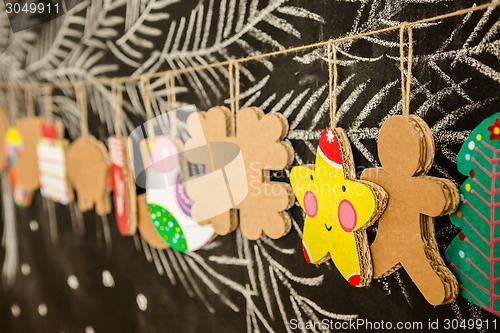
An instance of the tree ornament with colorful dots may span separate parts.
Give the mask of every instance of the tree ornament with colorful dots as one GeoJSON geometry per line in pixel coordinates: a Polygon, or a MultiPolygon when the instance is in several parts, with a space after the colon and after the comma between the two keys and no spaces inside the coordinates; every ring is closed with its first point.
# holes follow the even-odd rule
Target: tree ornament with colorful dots
{"type": "Polygon", "coordinates": [[[215,232],[211,225],[200,225],[190,216],[191,202],[183,188],[181,178],[181,160],[179,154],[178,143],[165,136],[158,136],[141,142],[141,152],[146,170],[146,199],[151,220],[142,223],[148,223],[153,224],[148,226],[144,225],[140,226],[140,231],[151,246],[159,248],[167,248],[159,240],[172,249],[183,252],[195,251],[213,239],[215,232]]]}
{"type": "Polygon", "coordinates": [[[500,113],[496,113],[479,124],[472,132],[462,146],[457,156],[457,164],[459,172],[470,177],[460,187],[461,202],[457,212],[451,216],[452,223],[462,229],[458,236],[454,239],[446,250],[445,258],[458,279],[460,286],[460,294],[468,300],[494,314],[500,317],[500,163],[500,113]]]}

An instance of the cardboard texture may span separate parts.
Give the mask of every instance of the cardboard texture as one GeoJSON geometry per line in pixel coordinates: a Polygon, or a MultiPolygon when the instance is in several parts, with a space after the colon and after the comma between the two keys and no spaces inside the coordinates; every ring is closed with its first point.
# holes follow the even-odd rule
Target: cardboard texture
{"type": "Polygon", "coordinates": [[[157,231],[152,221],[150,212],[146,198],[146,194],[142,194],[137,196],[138,220],[138,228],[140,233],[145,240],[150,245],[154,248],[159,249],[165,249],[169,248],[169,246],[157,231]]]}
{"type": "Polygon", "coordinates": [[[9,160],[8,164],[9,178],[12,185],[14,200],[17,205],[21,207],[28,207],[32,201],[34,192],[39,189],[40,185],[37,151],[37,146],[38,140],[42,135],[42,119],[37,117],[30,117],[17,120],[15,127],[11,127],[7,132],[5,143],[6,154],[9,160]]]}
{"type": "Polygon", "coordinates": [[[38,162],[40,178],[40,190],[43,197],[61,204],[68,204],[74,200],[74,193],[68,178],[67,174],[65,157],[67,148],[69,145],[68,141],[63,139],[64,133],[64,128],[61,122],[50,123],[45,121],[42,125],[42,136],[38,141],[37,148],[38,162]]]}
{"type": "MultiPolygon", "coordinates": [[[[221,214],[204,220],[197,218],[204,213],[198,207],[208,207],[207,203],[223,194],[214,193],[211,186],[199,186],[194,182],[188,184],[188,192],[193,200],[193,217],[203,224],[209,223],[213,226],[218,234],[223,235],[235,229],[237,225],[237,218],[239,214],[239,225],[243,235],[249,239],[255,240],[263,236],[277,239],[287,234],[291,226],[291,218],[285,210],[291,207],[295,201],[290,185],[282,182],[270,181],[270,170],[281,170],[292,164],[293,158],[293,149],[290,144],[282,141],[288,132],[288,122],[281,114],[265,114],[260,109],[253,107],[241,109],[236,116],[236,137],[230,137],[230,114],[228,109],[224,107],[215,107],[206,112],[200,112],[189,117],[187,126],[192,138],[186,143],[186,147],[199,146],[199,142],[207,142],[209,149],[221,143],[232,143],[239,146],[243,159],[243,164],[234,164],[232,168],[226,168],[226,182],[232,197],[232,209],[221,214]],[[202,131],[198,131],[194,126],[198,119],[201,123],[202,131]],[[245,179],[241,180],[243,170],[245,170],[245,179]]],[[[189,155],[188,158],[191,163],[204,163],[208,170],[214,171],[220,168],[213,161],[209,162],[206,158],[189,155]]]]}
{"type": "Polygon", "coordinates": [[[141,153],[146,173],[146,198],[151,218],[151,224],[161,238],[172,249],[183,252],[196,251],[214,238],[214,228],[210,225],[199,225],[191,216],[191,200],[184,190],[181,173],[186,168],[181,168],[181,160],[179,152],[179,143],[165,136],[157,136],[154,138],[142,141],[140,145],[141,153]]]}
{"type": "Polygon", "coordinates": [[[109,153],[111,165],[110,166],[110,183],[113,193],[113,200],[115,216],[119,231],[121,235],[135,235],[137,228],[137,201],[136,188],[131,165],[131,160],[128,151],[128,142],[127,138],[119,136],[113,136],[108,139],[109,153]]]}
{"type": "MultiPolygon", "coordinates": [[[[9,122],[7,117],[5,113],[1,107],[0,110],[0,140],[2,147],[3,147],[5,143],[5,139],[9,126],[9,122]]],[[[0,172],[3,172],[7,166],[7,154],[3,153],[0,153],[0,172]]]]}
{"type": "Polygon", "coordinates": [[[109,165],[108,154],[105,145],[92,136],[87,136],[79,138],[70,145],[67,151],[67,158],[66,158],[68,177],[77,194],[78,205],[81,211],[84,212],[91,210],[95,205],[96,214],[100,215],[105,215],[111,212],[111,206],[109,180],[109,165]]]}
{"type": "Polygon", "coordinates": [[[435,236],[434,217],[451,213],[456,210],[459,200],[458,191],[455,185],[449,180],[425,175],[432,165],[434,154],[434,144],[432,135],[428,126],[421,118],[412,115],[407,117],[398,115],[388,118],[381,127],[378,142],[378,153],[382,167],[363,170],[361,178],[381,185],[389,194],[388,205],[379,222],[376,238],[371,247],[375,278],[387,276],[402,266],[406,271],[428,302],[433,305],[448,303],[456,298],[458,291],[457,281],[445,264],[440,255],[435,236]]]}
{"type": "Polygon", "coordinates": [[[448,265],[457,277],[460,287],[460,294],[471,302],[500,317],[500,293],[498,281],[500,280],[500,215],[500,170],[498,166],[500,161],[500,113],[496,113],[483,121],[472,131],[463,144],[457,156],[457,164],[459,172],[468,177],[459,189],[461,202],[457,212],[450,216],[452,223],[462,230],[453,240],[446,250],[445,259],[448,265]]]}
{"type": "Polygon", "coordinates": [[[296,197],[306,214],[304,225],[303,244],[304,256],[308,262],[316,264],[324,262],[331,258],[337,268],[345,279],[353,286],[360,287],[368,285],[371,281],[373,274],[368,242],[365,228],[374,223],[384,210],[387,202],[387,193],[379,186],[369,182],[356,180],[355,168],[349,141],[343,129],[339,128],[327,128],[322,133],[319,141],[315,165],[294,167],[291,172],[290,181],[296,197]]]}

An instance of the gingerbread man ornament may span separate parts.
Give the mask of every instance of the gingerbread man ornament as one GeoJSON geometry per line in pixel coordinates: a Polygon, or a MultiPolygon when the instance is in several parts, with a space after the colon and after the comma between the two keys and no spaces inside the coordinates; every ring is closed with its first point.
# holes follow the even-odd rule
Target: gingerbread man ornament
{"type": "Polygon", "coordinates": [[[458,291],[457,281],[445,264],[440,255],[435,236],[434,217],[452,213],[457,208],[459,201],[459,194],[455,185],[449,180],[426,175],[432,165],[434,156],[434,144],[432,135],[428,126],[422,119],[416,116],[397,116],[389,117],[381,127],[378,142],[378,152],[382,168],[365,169],[360,179],[372,181],[382,186],[389,193],[389,200],[385,211],[380,218],[376,239],[371,246],[371,252],[374,269],[374,278],[380,278],[389,275],[402,266],[430,304],[437,305],[451,302],[456,298],[458,291]]]}

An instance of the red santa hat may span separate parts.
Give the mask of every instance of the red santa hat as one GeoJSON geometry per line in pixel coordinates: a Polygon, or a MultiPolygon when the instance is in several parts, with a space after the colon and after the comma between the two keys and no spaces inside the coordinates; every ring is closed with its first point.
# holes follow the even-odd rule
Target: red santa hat
{"type": "Polygon", "coordinates": [[[317,155],[325,161],[330,165],[336,168],[342,169],[342,159],[338,139],[334,132],[331,128],[326,128],[322,133],[319,140],[317,155]]]}

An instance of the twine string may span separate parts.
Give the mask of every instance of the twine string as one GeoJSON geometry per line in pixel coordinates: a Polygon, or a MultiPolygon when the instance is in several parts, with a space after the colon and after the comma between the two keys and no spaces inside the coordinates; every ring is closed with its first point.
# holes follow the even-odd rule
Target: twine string
{"type": "Polygon", "coordinates": [[[15,120],[16,120],[18,112],[17,91],[16,87],[14,85],[10,85],[9,88],[9,109],[10,123],[14,125],[15,120]]]}
{"type": "Polygon", "coordinates": [[[45,92],[43,96],[43,111],[45,118],[47,122],[52,122],[53,120],[53,88],[49,86],[48,86],[46,87],[45,88],[45,92]]]}
{"type": "Polygon", "coordinates": [[[165,76],[165,81],[167,100],[168,109],[169,117],[170,130],[170,134],[173,138],[177,138],[177,116],[175,108],[176,106],[175,81],[175,77],[172,73],[168,72],[165,76]]]}
{"type": "Polygon", "coordinates": [[[29,117],[34,117],[35,115],[35,105],[34,90],[34,86],[31,84],[27,84],[24,89],[25,95],[25,99],[26,115],[29,117]]]}
{"type": "MultiPolygon", "coordinates": [[[[273,57],[284,54],[295,53],[302,51],[326,46],[332,41],[336,43],[362,38],[401,29],[402,25],[398,25],[365,32],[354,35],[345,36],[331,40],[319,42],[301,46],[271,52],[258,54],[251,56],[241,58],[195,66],[191,66],[183,68],[153,73],[146,73],[138,75],[119,77],[114,78],[121,83],[138,81],[146,78],[149,80],[161,77],[170,72],[176,75],[209,69],[227,66],[234,62],[242,63],[262,59],[273,57]]],[[[499,6],[500,2],[492,2],[451,12],[444,14],[418,20],[408,23],[410,25],[414,25],[428,23],[466,14],[472,12],[480,11],[499,6]]],[[[85,86],[101,84],[111,84],[112,78],[99,78],[101,79],[86,80],[78,81],[85,86]]],[[[70,88],[75,84],[72,82],[61,80],[48,83],[55,88],[70,88]]],[[[11,83],[0,80],[0,87],[5,87],[11,84],[21,86],[24,84],[11,83]]]]}
{"type": "Polygon", "coordinates": [[[153,119],[153,114],[151,102],[151,92],[150,81],[147,77],[142,77],[140,83],[141,81],[141,88],[143,99],[144,104],[145,106],[147,126],[147,135],[153,139],[155,135],[154,131],[154,127],[152,119],[153,119]]]}
{"type": "Polygon", "coordinates": [[[80,112],[80,117],[81,137],[85,137],[89,135],[88,126],[88,116],[87,103],[86,88],[83,84],[79,83],[78,82],[75,86],[76,97],[78,106],[79,106],[80,112]]]}
{"type": "Polygon", "coordinates": [[[336,44],[334,40],[330,40],[327,46],[328,61],[329,83],[329,93],[330,115],[330,127],[335,129],[336,125],[337,98],[338,73],[337,58],[337,51],[336,44]]]}
{"type": "Polygon", "coordinates": [[[401,81],[402,103],[402,114],[406,116],[410,115],[410,95],[412,75],[413,55],[413,39],[412,28],[411,24],[405,22],[401,24],[399,36],[400,52],[400,63],[401,81]],[[406,58],[407,64],[406,73],[405,77],[405,69],[404,65],[405,55],[405,44],[404,40],[405,30],[408,36],[408,50],[406,58]]]}
{"type": "Polygon", "coordinates": [[[112,83],[112,94],[113,98],[114,116],[114,130],[116,136],[122,136],[122,113],[123,97],[123,93],[121,84],[115,79],[112,83]]]}
{"type": "Polygon", "coordinates": [[[239,111],[240,87],[240,79],[239,62],[232,60],[229,65],[229,79],[230,101],[231,119],[232,125],[231,127],[232,131],[232,135],[235,136],[236,134],[237,114],[239,111]]]}

